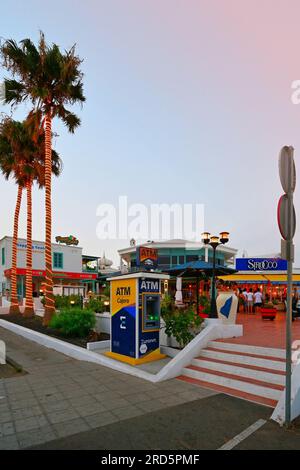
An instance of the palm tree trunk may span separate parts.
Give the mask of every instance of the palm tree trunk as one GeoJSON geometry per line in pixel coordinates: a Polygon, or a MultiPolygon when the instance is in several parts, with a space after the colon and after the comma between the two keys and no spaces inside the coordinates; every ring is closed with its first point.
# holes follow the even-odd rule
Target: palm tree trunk
{"type": "Polygon", "coordinates": [[[18,189],[17,198],[14,217],[13,237],[12,244],[12,257],[11,280],[11,302],[9,312],[11,314],[20,314],[18,299],[17,288],[17,249],[18,233],[19,215],[21,206],[22,194],[22,188],[19,184],[18,189]]]}
{"type": "Polygon", "coordinates": [[[52,226],[51,196],[51,186],[52,164],[52,155],[51,132],[51,115],[49,112],[45,118],[45,266],[46,270],[45,283],[45,310],[43,322],[44,325],[49,325],[51,319],[55,312],[53,292],[52,258],[51,234],[52,226]]]}
{"type": "Polygon", "coordinates": [[[32,179],[26,184],[27,196],[27,238],[26,261],[26,300],[24,314],[23,312],[24,317],[30,317],[34,316],[34,310],[32,294],[33,289],[32,286],[32,179]]]}

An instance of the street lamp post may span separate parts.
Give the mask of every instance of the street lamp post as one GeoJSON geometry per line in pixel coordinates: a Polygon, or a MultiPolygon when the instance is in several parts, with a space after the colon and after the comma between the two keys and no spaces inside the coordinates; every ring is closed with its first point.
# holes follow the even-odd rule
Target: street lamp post
{"type": "Polygon", "coordinates": [[[219,245],[223,245],[229,241],[229,232],[220,232],[219,236],[213,236],[208,232],[204,232],[202,235],[202,242],[206,245],[210,245],[213,250],[213,263],[212,278],[211,297],[210,314],[210,318],[218,318],[217,309],[215,291],[215,281],[216,259],[216,250],[219,245]]]}

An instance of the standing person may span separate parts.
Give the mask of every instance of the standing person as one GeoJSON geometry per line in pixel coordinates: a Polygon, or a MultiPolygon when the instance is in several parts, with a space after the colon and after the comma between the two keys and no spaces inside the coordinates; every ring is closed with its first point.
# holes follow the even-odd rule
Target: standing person
{"type": "Polygon", "coordinates": [[[256,292],[254,294],[254,312],[255,314],[257,310],[255,309],[260,309],[262,306],[262,301],[263,297],[261,292],[260,289],[257,288],[256,292]]]}
{"type": "Polygon", "coordinates": [[[244,309],[244,313],[247,313],[247,290],[245,287],[242,292],[243,304],[244,309]]]}
{"type": "Polygon", "coordinates": [[[247,294],[247,310],[249,314],[252,313],[253,313],[253,292],[252,288],[250,288],[248,293],[247,294]]]}

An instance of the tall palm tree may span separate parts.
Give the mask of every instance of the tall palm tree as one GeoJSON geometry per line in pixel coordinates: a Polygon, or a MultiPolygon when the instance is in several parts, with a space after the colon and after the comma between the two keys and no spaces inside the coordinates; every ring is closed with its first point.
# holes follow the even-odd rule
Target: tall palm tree
{"type": "MultiPolygon", "coordinates": [[[[26,300],[24,312],[24,317],[30,317],[34,315],[34,310],[32,294],[32,288],[33,284],[32,279],[32,192],[33,182],[37,182],[40,189],[45,187],[45,133],[43,128],[39,128],[39,132],[32,128],[31,122],[27,119],[24,123],[24,129],[28,139],[27,141],[26,156],[32,168],[32,173],[27,179],[26,183],[27,199],[27,239],[26,262],[26,300]]],[[[62,162],[57,152],[52,149],[51,163],[52,167],[52,172],[56,177],[61,173],[62,167],[62,162]]]]}
{"type": "Polygon", "coordinates": [[[82,104],[85,100],[83,93],[82,73],[80,67],[82,61],[75,53],[75,46],[62,53],[57,44],[47,45],[43,33],[41,33],[37,48],[30,39],[24,39],[19,44],[13,40],[6,40],[0,50],[3,60],[3,66],[13,74],[13,79],[5,79],[5,102],[17,105],[26,100],[30,100],[34,108],[31,114],[32,119],[37,118],[37,122],[42,122],[45,129],[45,243],[46,284],[44,325],[48,325],[55,310],[53,294],[51,237],[52,222],[51,207],[51,151],[52,119],[56,117],[60,118],[72,134],[80,124],[80,119],[66,107],[77,103],[82,104]]]}
{"type": "Polygon", "coordinates": [[[18,186],[17,198],[14,217],[12,248],[11,286],[11,300],[9,312],[11,314],[20,314],[17,289],[17,248],[18,232],[19,216],[20,212],[23,188],[25,183],[22,174],[20,170],[21,166],[21,153],[19,143],[21,139],[21,135],[18,128],[11,125],[11,121],[8,119],[3,119],[0,125],[0,167],[1,171],[7,180],[13,174],[14,177],[18,186]]]}
{"type": "MultiPolygon", "coordinates": [[[[17,254],[18,222],[21,202],[22,190],[26,187],[27,197],[27,238],[26,261],[26,301],[25,305],[24,316],[31,316],[34,314],[32,294],[32,188],[34,180],[41,189],[45,184],[45,159],[44,155],[45,141],[45,134],[42,128],[38,135],[34,134],[33,140],[32,129],[28,121],[18,122],[6,117],[1,123],[0,128],[0,168],[7,180],[12,173],[18,185],[18,194],[14,222],[14,228],[12,250],[11,293],[11,304],[10,313],[20,313],[17,295],[17,254]]],[[[54,175],[59,176],[62,167],[59,155],[52,149],[52,171],[54,175]]]]}

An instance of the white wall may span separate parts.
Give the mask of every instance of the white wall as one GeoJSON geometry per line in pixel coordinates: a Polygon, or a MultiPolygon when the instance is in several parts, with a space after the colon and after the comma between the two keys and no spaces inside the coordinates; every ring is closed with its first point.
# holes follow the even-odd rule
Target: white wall
{"type": "MultiPolygon", "coordinates": [[[[79,247],[55,244],[52,244],[52,253],[56,252],[63,253],[63,268],[61,269],[55,268],[55,271],[59,271],[81,273],[82,271],[82,248],[79,247]]],[[[11,268],[12,260],[11,261],[12,247],[12,237],[4,237],[0,242],[0,282],[5,282],[4,271],[11,268]],[[5,265],[2,265],[1,254],[2,247],[5,247],[5,265]]],[[[45,270],[44,249],[44,242],[34,241],[32,242],[33,249],[33,270],[45,270]]],[[[27,244],[25,239],[18,239],[18,243],[17,268],[26,268],[26,248],[27,244]]]]}

